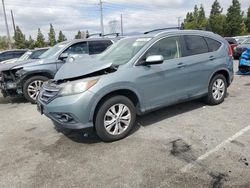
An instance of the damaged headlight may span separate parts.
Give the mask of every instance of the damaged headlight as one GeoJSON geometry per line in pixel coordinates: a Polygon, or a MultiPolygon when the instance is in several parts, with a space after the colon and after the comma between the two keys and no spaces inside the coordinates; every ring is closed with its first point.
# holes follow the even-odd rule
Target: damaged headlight
{"type": "Polygon", "coordinates": [[[95,78],[95,79],[86,80],[78,81],[80,80],[68,82],[63,85],[59,93],[59,95],[63,96],[68,95],[78,94],[83,92],[86,91],[92,87],[98,82],[99,78],[95,78]]]}
{"type": "Polygon", "coordinates": [[[20,68],[16,70],[15,75],[16,77],[20,77],[26,73],[28,71],[26,71],[22,68],[20,68]]]}

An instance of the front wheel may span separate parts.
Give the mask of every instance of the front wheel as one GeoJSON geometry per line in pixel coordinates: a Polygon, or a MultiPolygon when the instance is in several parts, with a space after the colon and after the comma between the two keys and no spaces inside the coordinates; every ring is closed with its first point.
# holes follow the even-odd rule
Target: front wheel
{"type": "Polygon", "coordinates": [[[23,86],[23,90],[24,96],[28,101],[32,103],[36,103],[36,99],[40,89],[42,86],[44,82],[48,80],[48,78],[43,76],[36,76],[32,77],[26,80],[23,86]]]}
{"type": "Polygon", "coordinates": [[[103,141],[115,141],[123,138],[127,136],[133,127],[135,123],[136,119],[136,112],[135,107],[131,100],[124,96],[115,96],[103,102],[99,108],[96,115],[95,122],[95,126],[97,134],[103,141]]]}
{"type": "Polygon", "coordinates": [[[224,100],[226,96],[227,90],[227,82],[225,76],[220,74],[218,74],[214,76],[210,82],[208,90],[208,94],[206,98],[206,102],[210,105],[216,105],[221,104],[224,100]]]}

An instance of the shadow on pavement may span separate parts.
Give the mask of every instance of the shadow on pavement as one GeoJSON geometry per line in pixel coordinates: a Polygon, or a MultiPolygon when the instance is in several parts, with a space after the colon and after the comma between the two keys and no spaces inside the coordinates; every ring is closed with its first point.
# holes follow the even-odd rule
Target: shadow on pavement
{"type": "Polygon", "coordinates": [[[8,97],[4,98],[1,94],[0,96],[0,104],[16,104],[25,103],[29,103],[25,98],[21,97],[17,97],[13,98],[8,97]]]}
{"type": "Polygon", "coordinates": [[[140,125],[141,126],[148,126],[166,119],[171,118],[184,113],[200,108],[201,108],[206,105],[203,103],[205,102],[200,102],[200,100],[194,100],[196,101],[192,101],[179,104],[168,107],[155,111],[149,113],[142,116],[138,117],[138,122],[140,125]]]}

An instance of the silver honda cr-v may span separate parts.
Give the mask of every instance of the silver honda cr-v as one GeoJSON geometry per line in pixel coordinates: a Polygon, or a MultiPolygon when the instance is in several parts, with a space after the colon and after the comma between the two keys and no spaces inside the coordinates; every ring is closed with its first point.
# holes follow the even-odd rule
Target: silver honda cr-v
{"type": "Polygon", "coordinates": [[[56,75],[54,79],[44,84],[37,99],[38,108],[41,113],[46,115],[58,126],[71,129],[81,129],[90,127],[94,127],[99,137],[105,141],[113,141],[123,138],[128,135],[136,121],[136,116],[157,109],[170,105],[197,98],[204,97],[208,104],[215,105],[222,103],[226,95],[228,86],[230,85],[233,79],[233,62],[231,49],[227,41],[218,35],[210,32],[189,30],[170,30],[162,32],[154,33],[125,38],[113,45],[107,50],[101,54],[94,57],[83,59],[75,59],[75,61],[64,65],[56,75]]]}

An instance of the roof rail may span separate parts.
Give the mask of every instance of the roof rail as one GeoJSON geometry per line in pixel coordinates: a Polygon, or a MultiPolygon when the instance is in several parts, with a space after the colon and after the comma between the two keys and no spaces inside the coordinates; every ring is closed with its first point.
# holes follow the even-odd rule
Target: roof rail
{"type": "Polygon", "coordinates": [[[108,33],[110,34],[106,34],[102,36],[106,36],[115,35],[117,37],[121,34],[119,33],[108,33]]]}
{"type": "Polygon", "coordinates": [[[87,37],[89,38],[93,36],[105,37],[106,36],[115,35],[117,37],[121,34],[119,33],[111,33],[102,35],[102,33],[95,33],[91,34],[87,37]]]}
{"type": "Polygon", "coordinates": [[[103,35],[100,33],[92,33],[94,34],[90,34],[88,37],[88,38],[93,36],[97,36],[101,37],[103,35]]]}
{"type": "Polygon", "coordinates": [[[180,30],[182,28],[178,27],[169,27],[167,28],[162,28],[149,31],[145,32],[144,33],[144,34],[148,34],[153,32],[167,30],[176,29],[180,30]]]}

